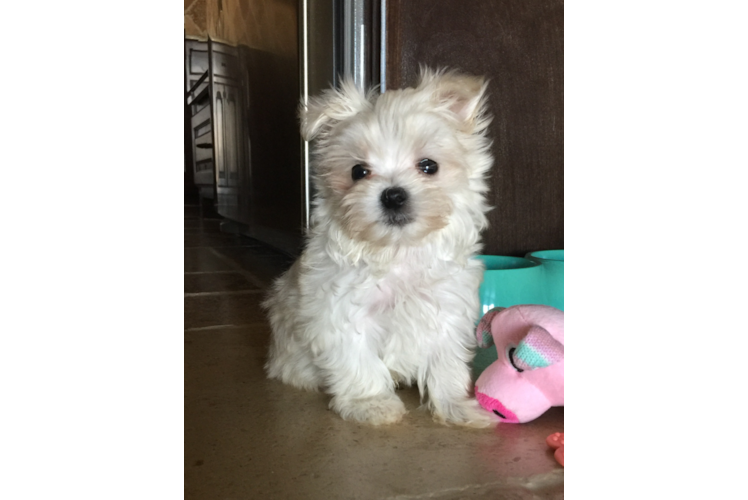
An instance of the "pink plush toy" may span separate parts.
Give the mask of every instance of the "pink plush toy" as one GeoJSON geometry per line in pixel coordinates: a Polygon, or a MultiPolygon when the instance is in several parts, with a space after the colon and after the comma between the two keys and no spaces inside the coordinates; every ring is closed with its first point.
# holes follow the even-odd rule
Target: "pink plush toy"
{"type": "Polygon", "coordinates": [[[551,407],[564,405],[564,331],[563,312],[555,308],[541,305],[520,305],[507,308],[495,308],[487,312],[479,323],[476,331],[481,348],[496,344],[498,358],[478,378],[475,385],[476,398],[483,407],[499,416],[505,423],[524,423],[537,418],[551,407]]]}

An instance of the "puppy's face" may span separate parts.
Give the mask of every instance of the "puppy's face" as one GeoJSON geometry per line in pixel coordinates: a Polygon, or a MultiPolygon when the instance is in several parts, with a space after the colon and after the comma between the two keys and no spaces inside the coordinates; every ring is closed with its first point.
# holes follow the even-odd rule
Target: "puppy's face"
{"type": "Polygon", "coordinates": [[[476,147],[473,137],[478,129],[481,136],[487,123],[482,115],[484,82],[477,78],[424,71],[418,87],[365,97],[347,81],[340,91],[332,91],[312,103],[302,115],[302,130],[307,138],[317,137],[314,176],[320,199],[349,238],[375,246],[400,245],[416,245],[428,235],[447,227],[455,211],[468,209],[475,202],[476,177],[481,178],[485,172],[471,164],[471,154],[476,147]]]}

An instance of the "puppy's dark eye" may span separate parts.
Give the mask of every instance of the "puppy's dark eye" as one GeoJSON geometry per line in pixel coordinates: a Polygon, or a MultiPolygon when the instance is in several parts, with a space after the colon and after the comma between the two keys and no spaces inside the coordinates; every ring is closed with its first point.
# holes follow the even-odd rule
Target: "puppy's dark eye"
{"type": "Polygon", "coordinates": [[[358,164],[354,166],[353,165],[351,174],[354,181],[362,179],[368,176],[370,172],[369,170],[360,164],[358,164]]]}
{"type": "Polygon", "coordinates": [[[438,171],[438,164],[434,161],[425,157],[418,162],[417,167],[424,173],[429,175],[434,174],[438,171]]]}

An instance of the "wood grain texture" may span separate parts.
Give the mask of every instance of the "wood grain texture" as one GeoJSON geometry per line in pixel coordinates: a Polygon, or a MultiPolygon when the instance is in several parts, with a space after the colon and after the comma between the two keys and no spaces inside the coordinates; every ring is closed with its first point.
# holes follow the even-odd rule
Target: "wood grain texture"
{"type": "Polygon", "coordinates": [[[456,0],[389,0],[388,5],[388,50],[387,81],[388,89],[414,85],[420,63],[435,67],[446,66],[489,77],[490,108],[494,116],[491,128],[495,161],[491,182],[490,204],[496,208],[489,215],[490,226],[485,235],[485,254],[522,255],[529,251],[564,248],[563,129],[564,108],[563,79],[563,0],[494,0],[465,2],[456,0]]]}

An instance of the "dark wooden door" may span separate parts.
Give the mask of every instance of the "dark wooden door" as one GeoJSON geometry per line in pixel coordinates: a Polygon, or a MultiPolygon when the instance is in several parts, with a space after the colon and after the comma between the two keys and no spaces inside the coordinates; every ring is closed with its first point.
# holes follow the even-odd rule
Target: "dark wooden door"
{"type": "Polygon", "coordinates": [[[446,66],[489,77],[490,106],[494,116],[491,129],[495,162],[491,183],[490,204],[496,208],[489,214],[490,226],[485,235],[485,254],[522,255],[529,251],[564,248],[564,174],[563,120],[564,114],[563,73],[563,1],[559,0],[387,0],[387,88],[398,88],[415,84],[419,64],[446,66]]]}

